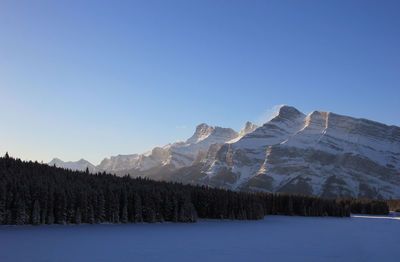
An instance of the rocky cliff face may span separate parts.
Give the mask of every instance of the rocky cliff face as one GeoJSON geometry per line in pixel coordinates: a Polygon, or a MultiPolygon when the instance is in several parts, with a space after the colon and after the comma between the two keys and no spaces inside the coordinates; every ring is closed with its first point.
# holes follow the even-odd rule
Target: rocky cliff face
{"type": "Polygon", "coordinates": [[[222,145],[217,152],[204,161],[204,165],[200,167],[195,178],[191,177],[189,181],[185,177],[186,171],[182,169],[182,174],[176,173],[172,178],[185,182],[196,181],[198,183],[239,190],[257,190],[269,192],[282,192],[317,195],[327,197],[334,197],[338,196],[400,198],[400,128],[386,125],[363,119],[357,119],[321,111],[315,111],[307,116],[292,107],[283,106],[275,117],[267,123],[246,135],[236,142],[222,145]]]}

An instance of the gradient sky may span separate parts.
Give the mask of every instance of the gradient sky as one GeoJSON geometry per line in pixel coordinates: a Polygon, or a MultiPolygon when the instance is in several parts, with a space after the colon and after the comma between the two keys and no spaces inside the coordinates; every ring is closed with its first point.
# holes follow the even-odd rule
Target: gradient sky
{"type": "Polygon", "coordinates": [[[188,138],[193,132],[196,125],[203,122],[239,130],[246,121],[263,122],[272,106],[283,104],[291,105],[306,113],[316,110],[325,110],[400,126],[400,1],[243,1],[189,1],[81,1],[36,1],[0,0],[0,153],[7,151],[13,156],[25,159],[49,161],[55,156],[67,161],[84,158],[96,164],[104,157],[119,154],[140,153],[150,149],[154,146],[188,138]]]}

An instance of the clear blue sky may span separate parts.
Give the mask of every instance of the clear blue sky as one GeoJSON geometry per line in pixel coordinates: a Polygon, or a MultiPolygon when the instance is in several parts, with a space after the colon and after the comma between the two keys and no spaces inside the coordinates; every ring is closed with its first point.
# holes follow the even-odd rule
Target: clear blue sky
{"type": "Polygon", "coordinates": [[[31,1],[1,0],[0,6],[0,154],[8,151],[14,156],[26,159],[49,161],[53,156],[68,160],[84,158],[97,164],[103,157],[117,154],[140,153],[158,145],[189,138],[197,124],[204,122],[209,124],[239,129],[247,120],[260,122],[266,112],[275,105],[286,104],[294,106],[306,113],[316,110],[326,110],[400,126],[400,1],[217,1],[161,1],[31,1]]]}

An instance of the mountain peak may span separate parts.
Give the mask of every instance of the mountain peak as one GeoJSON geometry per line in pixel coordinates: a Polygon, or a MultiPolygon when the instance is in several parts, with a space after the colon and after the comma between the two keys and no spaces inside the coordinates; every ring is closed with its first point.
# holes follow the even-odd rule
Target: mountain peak
{"type": "Polygon", "coordinates": [[[64,162],[62,160],[56,157],[52,159],[49,163],[54,162],[64,162]]]}
{"type": "Polygon", "coordinates": [[[282,105],[279,110],[279,114],[301,114],[301,112],[295,108],[296,107],[286,105],[282,105]]]}
{"type": "Polygon", "coordinates": [[[243,136],[251,132],[252,132],[260,126],[258,126],[249,121],[247,121],[240,132],[239,136],[243,136]]]}
{"type": "Polygon", "coordinates": [[[201,123],[196,126],[196,130],[203,129],[205,128],[212,127],[205,123],[201,123]]]}
{"type": "Polygon", "coordinates": [[[211,134],[214,129],[213,127],[208,125],[204,123],[200,123],[196,128],[195,132],[192,137],[191,137],[186,141],[189,143],[196,143],[202,140],[203,140],[211,134]]]}
{"type": "Polygon", "coordinates": [[[300,117],[305,117],[305,115],[294,107],[286,105],[282,105],[279,109],[278,113],[270,120],[272,121],[293,120],[297,119],[300,117]]]}
{"type": "Polygon", "coordinates": [[[256,130],[259,126],[252,123],[253,122],[247,121],[239,133],[238,133],[236,137],[226,143],[234,143],[238,141],[243,137],[248,134],[256,130]]]}

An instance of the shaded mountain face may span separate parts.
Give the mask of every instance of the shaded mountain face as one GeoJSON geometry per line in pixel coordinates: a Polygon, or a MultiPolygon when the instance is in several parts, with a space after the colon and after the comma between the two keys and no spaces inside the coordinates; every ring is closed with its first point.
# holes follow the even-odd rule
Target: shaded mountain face
{"type": "Polygon", "coordinates": [[[198,125],[194,134],[188,140],[167,145],[163,147],[157,147],[145,154],[121,155],[105,159],[95,169],[123,175],[128,173],[133,176],[145,176],[153,179],[205,185],[235,190],[296,193],[330,197],[344,196],[378,198],[400,198],[400,128],[362,119],[358,119],[322,111],[315,111],[307,115],[290,106],[282,106],[276,116],[260,127],[248,122],[239,133],[229,128],[213,127],[203,124],[198,125]]]}

